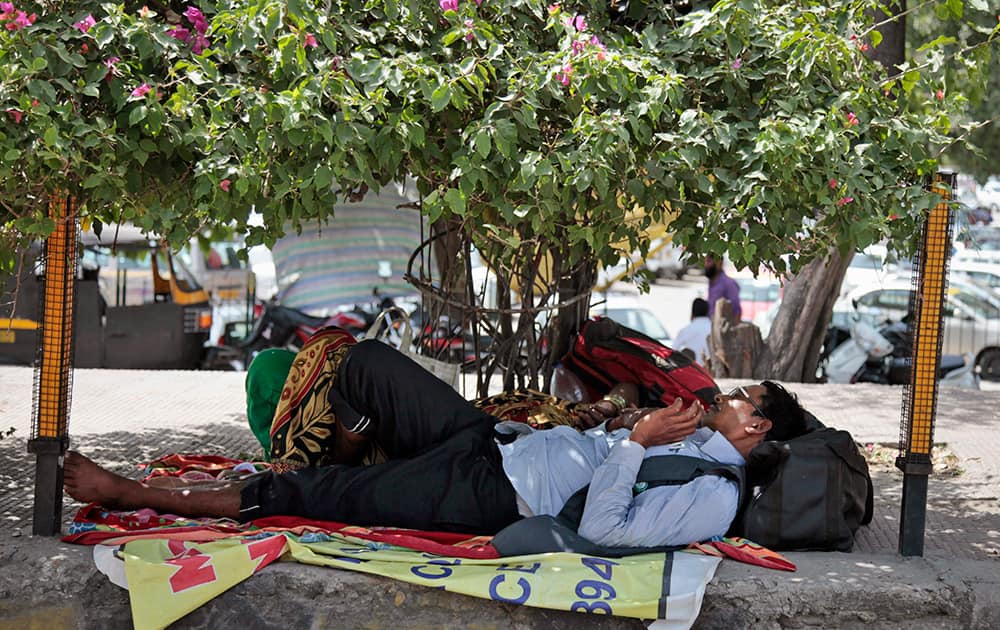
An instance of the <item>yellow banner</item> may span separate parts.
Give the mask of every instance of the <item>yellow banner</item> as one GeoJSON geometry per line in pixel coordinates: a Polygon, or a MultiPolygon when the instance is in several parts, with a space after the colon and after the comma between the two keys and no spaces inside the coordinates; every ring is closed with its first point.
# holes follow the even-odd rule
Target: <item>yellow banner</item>
{"type": "Polygon", "coordinates": [[[124,554],[134,625],[137,630],[164,627],[245,579],[278,557],[303,563],[357,571],[492,600],[553,609],[651,619],[666,617],[692,621],[698,612],[705,585],[712,577],[718,559],[700,555],[654,553],[615,560],[564,553],[485,560],[450,558],[336,534],[276,535],[263,534],[198,544],[178,541],[142,540],[126,543],[124,554]]]}

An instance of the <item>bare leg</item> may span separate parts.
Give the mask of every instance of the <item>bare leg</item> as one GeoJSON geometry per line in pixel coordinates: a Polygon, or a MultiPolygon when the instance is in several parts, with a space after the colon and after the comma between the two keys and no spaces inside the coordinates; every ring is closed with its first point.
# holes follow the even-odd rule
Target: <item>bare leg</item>
{"type": "Polygon", "coordinates": [[[70,496],[81,502],[93,502],[109,508],[130,510],[148,507],[163,512],[195,517],[219,517],[239,519],[241,481],[237,481],[214,485],[210,488],[194,491],[190,488],[157,488],[122,477],[103,468],[91,460],[73,450],[66,453],[64,468],[64,486],[70,496]]]}

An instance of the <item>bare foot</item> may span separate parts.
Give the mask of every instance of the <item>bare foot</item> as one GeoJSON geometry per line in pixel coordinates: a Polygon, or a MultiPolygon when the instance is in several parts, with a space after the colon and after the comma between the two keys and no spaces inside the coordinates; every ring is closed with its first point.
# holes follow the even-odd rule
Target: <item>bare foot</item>
{"type": "Polygon", "coordinates": [[[75,451],[67,451],[64,462],[64,486],[67,493],[78,501],[86,503],[97,503],[108,508],[125,507],[129,496],[139,484],[135,481],[120,476],[103,468],[88,458],[75,451]]]}

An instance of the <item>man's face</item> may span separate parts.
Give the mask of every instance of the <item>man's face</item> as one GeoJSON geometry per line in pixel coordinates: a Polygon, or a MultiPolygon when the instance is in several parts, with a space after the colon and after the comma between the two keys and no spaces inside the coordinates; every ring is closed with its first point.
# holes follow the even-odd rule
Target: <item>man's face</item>
{"type": "Polygon", "coordinates": [[[714,257],[708,256],[704,263],[704,269],[706,276],[710,279],[717,275],[718,271],[717,263],[714,257]]]}
{"type": "Polygon", "coordinates": [[[720,394],[716,396],[714,405],[706,413],[703,424],[708,427],[722,434],[735,446],[751,441],[755,443],[762,440],[764,435],[771,426],[771,421],[763,416],[761,406],[767,391],[763,385],[751,385],[737,388],[726,394],[720,394]]]}

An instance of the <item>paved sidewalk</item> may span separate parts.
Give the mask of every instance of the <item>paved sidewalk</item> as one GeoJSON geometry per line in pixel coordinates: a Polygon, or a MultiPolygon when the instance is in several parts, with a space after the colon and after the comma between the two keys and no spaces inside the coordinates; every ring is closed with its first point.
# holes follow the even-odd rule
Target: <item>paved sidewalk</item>
{"type": "MultiPolygon", "coordinates": [[[[902,559],[896,553],[902,475],[889,465],[873,467],[877,511],[872,525],[861,532],[853,554],[792,554],[800,572],[788,575],[724,561],[707,594],[699,627],[860,627],[873,623],[878,627],[1000,627],[1000,589],[1000,391],[941,390],[935,438],[957,456],[961,475],[930,478],[925,558],[902,559]]],[[[136,477],[138,463],[172,452],[216,453],[234,456],[258,449],[246,425],[242,373],[78,370],[75,374],[70,429],[73,447],[122,473],[136,477]]],[[[30,601],[47,602],[44,583],[31,588],[31,576],[5,577],[5,565],[31,572],[56,554],[81,572],[89,569],[88,581],[104,595],[103,604],[74,605],[64,627],[90,627],[127,613],[127,599],[103,586],[93,572],[87,549],[29,537],[34,459],[24,449],[30,431],[32,370],[0,366],[0,431],[14,426],[15,436],[0,440],[0,629],[5,627],[7,597],[15,597],[12,584],[28,587],[30,601]]],[[[314,584],[319,593],[352,584],[403,593],[415,601],[433,600],[450,609],[475,611],[475,620],[502,619],[515,625],[574,624],[580,619],[550,613],[514,612],[493,603],[440,594],[433,596],[391,581],[282,563],[267,579],[262,573],[179,624],[183,627],[208,627],[237,608],[231,595],[250,608],[260,621],[247,627],[281,627],[283,605],[268,604],[272,616],[245,598],[283,573],[314,584]]],[[[894,446],[898,442],[902,388],[871,385],[793,385],[805,405],[827,424],[850,430],[859,442],[894,446]]],[[[374,624],[416,628],[418,618],[426,625],[452,625],[451,617],[406,617],[402,607],[399,618],[389,616],[374,624]]],[[[336,617],[323,624],[301,608],[297,612],[304,623],[336,626],[336,617]]],[[[77,507],[67,500],[64,518],[68,520],[77,507]]]]}

